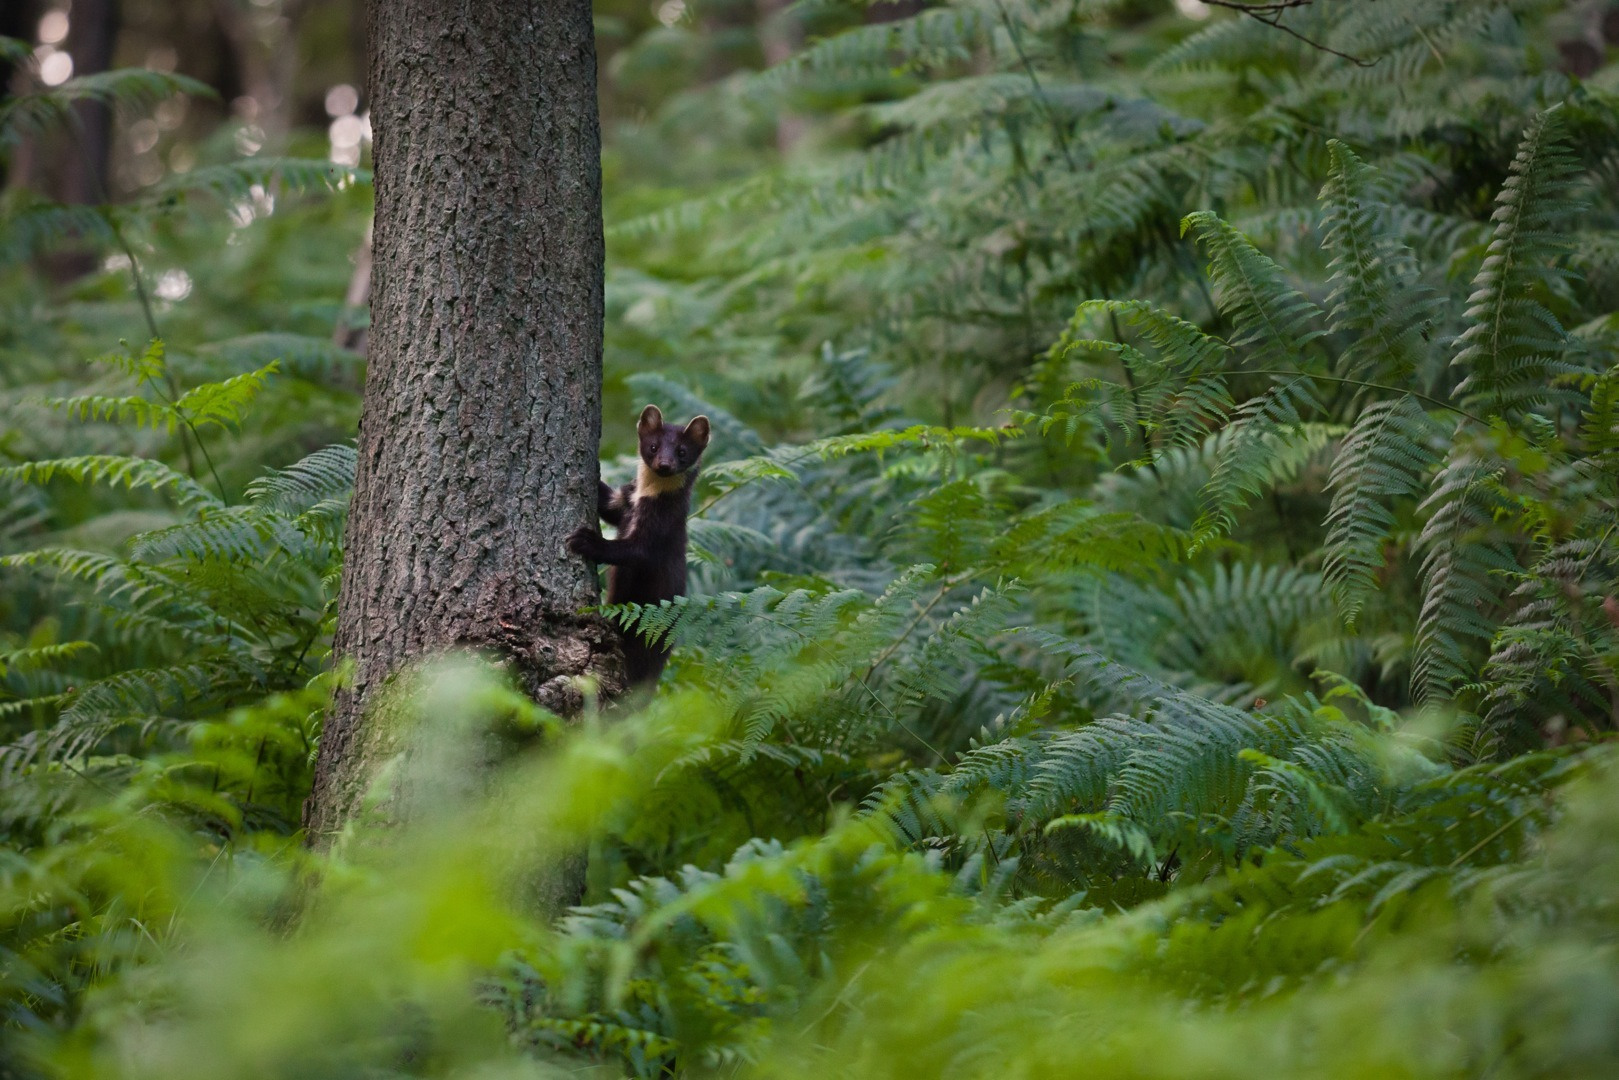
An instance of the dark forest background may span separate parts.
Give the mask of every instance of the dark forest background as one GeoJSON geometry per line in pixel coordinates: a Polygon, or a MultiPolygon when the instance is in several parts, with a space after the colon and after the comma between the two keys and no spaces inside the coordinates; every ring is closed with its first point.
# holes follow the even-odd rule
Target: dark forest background
{"type": "Polygon", "coordinates": [[[640,709],[563,725],[484,665],[444,664],[400,681],[409,744],[380,774],[376,804],[407,800],[408,826],[364,811],[318,855],[300,833],[324,712],[346,673],[331,651],[367,344],[372,190],[363,4],[273,0],[8,0],[0,15],[0,1077],[715,1075],[1611,1076],[1619,1060],[1619,829],[1619,6],[1597,0],[1297,0],[1271,4],[1152,0],[600,0],[595,6],[607,253],[602,476],[631,478],[634,419],[645,403],[714,422],[692,524],[690,598],[607,615],[676,646],[657,699],[640,709]],[[529,885],[587,851],[585,902],[556,919],[534,909],[529,885]]]}

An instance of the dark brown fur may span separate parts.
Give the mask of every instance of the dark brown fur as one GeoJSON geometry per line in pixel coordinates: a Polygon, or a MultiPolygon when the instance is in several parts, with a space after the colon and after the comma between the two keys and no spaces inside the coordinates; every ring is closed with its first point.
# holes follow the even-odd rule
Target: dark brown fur
{"type": "MultiPolygon", "coordinates": [[[[599,518],[618,529],[618,539],[604,539],[597,528],[581,528],[568,538],[569,549],[583,558],[609,566],[607,602],[611,604],[655,604],[684,594],[686,583],[687,520],[699,460],[710,439],[710,423],[701,415],[683,426],[665,424],[657,407],[648,405],[637,422],[641,461],[636,481],[616,490],[598,481],[599,518]]],[[[669,656],[668,644],[649,645],[639,634],[624,634],[627,678],[633,687],[654,687],[669,656]]]]}

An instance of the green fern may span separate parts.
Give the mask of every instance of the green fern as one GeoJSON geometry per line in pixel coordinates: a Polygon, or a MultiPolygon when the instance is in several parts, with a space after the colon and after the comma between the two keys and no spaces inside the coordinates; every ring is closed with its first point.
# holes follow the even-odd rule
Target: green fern
{"type": "Polygon", "coordinates": [[[1470,647],[1492,639],[1506,584],[1504,574],[1519,570],[1511,550],[1493,531],[1496,514],[1502,507],[1499,467],[1458,445],[1440,471],[1422,508],[1430,515],[1418,540],[1425,552],[1422,569],[1424,588],[1422,607],[1416,630],[1413,684],[1419,702],[1448,698],[1474,672],[1470,647]]]}
{"type": "Polygon", "coordinates": [[[1464,329],[1452,364],[1466,374],[1457,390],[1469,404],[1501,414],[1547,400],[1552,376],[1578,369],[1565,359],[1567,335],[1547,305],[1561,289],[1563,275],[1555,261],[1569,246],[1556,226],[1568,212],[1576,192],[1577,164],[1566,144],[1561,109],[1554,108],[1536,116],[1526,130],[1498,200],[1494,233],[1469,297],[1464,329]]]}
{"type": "Polygon", "coordinates": [[[1345,622],[1353,627],[1386,562],[1384,549],[1396,524],[1395,503],[1422,494],[1429,474],[1440,459],[1434,449],[1442,434],[1440,427],[1412,398],[1404,397],[1369,405],[1343,439],[1332,465],[1330,483],[1334,498],[1326,519],[1328,531],[1324,549],[1325,571],[1345,622]]]}
{"type": "Polygon", "coordinates": [[[88,101],[140,109],[147,108],[175,94],[214,97],[212,89],[205,84],[183,75],[140,68],[128,68],[77,76],[54,88],[43,89],[13,97],[0,104],[0,136],[37,135],[54,129],[71,127],[75,122],[72,106],[77,102],[88,101]]]}

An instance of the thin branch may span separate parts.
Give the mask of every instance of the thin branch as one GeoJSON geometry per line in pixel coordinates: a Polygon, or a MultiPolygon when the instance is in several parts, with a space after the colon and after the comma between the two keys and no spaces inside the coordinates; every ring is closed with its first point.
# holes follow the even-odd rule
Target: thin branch
{"type": "MultiPolygon", "coordinates": [[[[1140,393],[1130,364],[1121,353],[1120,365],[1129,391],[1143,452],[1146,457],[1149,468],[1156,482],[1163,486],[1163,479],[1158,470],[1148,427],[1142,413],[1140,393]]],[[[1116,312],[1109,310],[1109,317],[1114,340],[1119,345],[1124,345],[1123,336],[1116,312]]]]}
{"type": "Polygon", "coordinates": [[[1488,427],[1490,422],[1485,419],[1438,398],[1416,391],[1380,383],[1313,373],[1272,369],[1244,369],[1239,373],[1310,378],[1339,384],[1379,390],[1413,397],[1471,420],[1483,427],[1488,427]]]}
{"type": "Polygon", "coordinates": [[[970,580],[976,575],[977,571],[970,571],[945,579],[937,595],[926,605],[897,640],[872,662],[865,674],[868,679],[881,664],[890,658],[912,634],[926,617],[945,597],[951,590],[970,580]]]}
{"type": "Polygon", "coordinates": [[[1234,10],[1257,17],[1266,16],[1277,17],[1285,10],[1309,6],[1314,0],[1278,0],[1268,3],[1252,3],[1241,0],[1204,0],[1210,6],[1216,6],[1234,10]]]}
{"type": "Polygon", "coordinates": [[[1361,67],[1373,67],[1381,58],[1367,60],[1336,50],[1293,29],[1280,21],[1287,10],[1308,7],[1314,0],[1277,0],[1267,3],[1248,3],[1241,0],[1203,0],[1210,6],[1220,7],[1243,14],[1271,27],[1282,31],[1315,49],[1349,61],[1361,67]]]}

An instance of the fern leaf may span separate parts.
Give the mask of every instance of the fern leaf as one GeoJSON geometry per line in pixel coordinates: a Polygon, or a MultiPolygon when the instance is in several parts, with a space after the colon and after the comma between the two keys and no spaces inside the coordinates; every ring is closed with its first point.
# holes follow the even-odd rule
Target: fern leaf
{"type": "Polygon", "coordinates": [[[1378,174],[1338,140],[1329,140],[1330,177],[1320,196],[1326,212],[1324,244],[1333,254],[1331,266],[1333,290],[1328,299],[1334,331],[1355,334],[1355,342],[1339,357],[1339,372],[1349,378],[1401,382],[1422,363],[1438,314],[1438,297],[1421,282],[1415,258],[1389,229],[1390,217],[1378,174]]]}
{"type": "Polygon", "coordinates": [[[1232,318],[1238,332],[1231,345],[1247,351],[1260,366],[1301,368],[1305,347],[1325,332],[1316,325],[1321,314],[1317,306],[1288,283],[1280,266],[1253,246],[1246,237],[1210,211],[1198,211],[1182,219],[1182,233],[1194,231],[1210,255],[1209,271],[1221,310],[1232,318]]]}
{"type": "Polygon", "coordinates": [[[173,432],[181,422],[181,416],[172,405],[135,396],[82,395],[73,397],[44,399],[42,403],[51,408],[59,409],[76,419],[88,422],[100,421],[133,424],[138,427],[173,432]]]}
{"type": "Polygon", "coordinates": [[[270,377],[281,369],[277,359],[256,370],[228,378],[222,381],[198,385],[180,396],[174,403],[173,410],[195,426],[239,427],[243,412],[251,404],[270,377]]]}
{"type": "Polygon", "coordinates": [[[1425,552],[1422,568],[1423,597],[1416,633],[1412,678],[1416,698],[1423,703],[1447,699],[1473,674],[1472,651],[1494,637],[1497,613],[1505,591],[1505,574],[1519,569],[1509,547],[1493,533],[1496,512],[1502,508],[1496,490],[1500,471],[1464,446],[1456,446],[1434,482],[1433,490],[1421,507],[1429,516],[1418,541],[1425,552]]]}
{"type": "Polygon", "coordinates": [[[219,165],[209,166],[170,176],[148,189],[144,197],[153,202],[169,202],[187,195],[206,194],[222,202],[235,203],[272,191],[288,193],[338,191],[356,184],[370,182],[367,171],[321,159],[284,158],[250,158],[219,165]]]}
{"type": "Polygon", "coordinates": [[[44,133],[52,128],[65,128],[73,123],[72,105],[81,101],[95,101],[111,107],[120,105],[133,109],[146,109],[177,93],[205,97],[216,97],[211,87],[187,76],[141,68],[126,68],[73,77],[57,87],[22,95],[0,104],[0,133],[13,132],[31,135],[44,133]]]}
{"type": "Polygon", "coordinates": [[[1555,261],[1570,245],[1554,226],[1569,212],[1578,165],[1566,142],[1561,106],[1537,115],[1526,130],[1497,203],[1494,234],[1468,300],[1466,323],[1452,364],[1466,374],[1457,390],[1474,409],[1501,413],[1549,399],[1551,377],[1576,369],[1562,358],[1567,334],[1545,302],[1559,288],[1563,274],[1555,261]]]}
{"type": "Polygon", "coordinates": [[[1385,565],[1383,550],[1395,522],[1392,501],[1417,495],[1424,490],[1424,478],[1440,460],[1434,448],[1439,435],[1438,425],[1409,396],[1372,404],[1361,414],[1339,447],[1329,479],[1332,501],[1326,520],[1328,532],[1324,548],[1325,574],[1346,624],[1354,626],[1365,599],[1375,586],[1377,572],[1385,565]]]}
{"type": "Polygon", "coordinates": [[[297,462],[259,478],[249,484],[246,493],[251,502],[275,513],[286,515],[300,514],[329,501],[339,500],[352,490],[357,462],[357,449],[345,444],[336,444],[313,452],[297,462]]]}
{"type": "Polygon", "coordinates": [[[1238,407],[1231,420],[1230,435],[1201,494],[1202,512],[1193,527],[1194,549],[1231,530],[1236,525],[1236,512],[1267,488],[1273,477],[1286,473],[1290,454],[1296,447],[1309,445],[1309,430],[1304,417],[1321,409],[1308,375],[1277,382],[1270,390],[1238,407]]]}
{"type": "Polygon", "coordinates": [[[0,479],[10,478],[44,485],[59,476],[84,484],[103,483],[168,492],[185,508],[216,507],[221,505],[217,499],[192,478],[155,459],[109,455],[90,455],[81,457],[43,460],[0,469],[0,479]]]}

